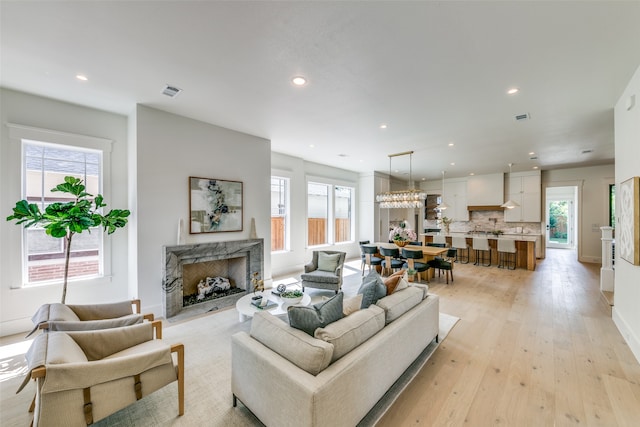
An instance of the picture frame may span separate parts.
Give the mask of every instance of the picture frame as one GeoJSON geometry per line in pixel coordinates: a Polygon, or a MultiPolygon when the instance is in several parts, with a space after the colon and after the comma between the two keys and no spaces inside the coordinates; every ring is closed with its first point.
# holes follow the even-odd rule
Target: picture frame
{"type": "Polygon", "coordinates": [[[618,251],[622,259],[634,265],[640,265],[640,177],[632,177],[622,182],[616,196],[619,202],[619,214],[617,219],[616,236],[616,251],[618,251]]]}
{"type": "Polygon", "coordinates": [[[232,181],[213,178],[189,177],[190,234],[243,231],[243,181],[232,181]]]}

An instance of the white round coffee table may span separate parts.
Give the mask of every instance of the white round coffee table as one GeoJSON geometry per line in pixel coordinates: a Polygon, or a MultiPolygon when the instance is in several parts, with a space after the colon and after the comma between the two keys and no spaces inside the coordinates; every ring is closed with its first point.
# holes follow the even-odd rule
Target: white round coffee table
{"type": "MultiPolygon", "coordinates": [[[[236,309],[239,314],[239,321],[243,322],[253,317],[256,312],[263,311],[267,312],[273,315],[278,315],[285,314],[290,304],[286,303],[283,299],[278,296],[271,294],[271,289],[269,289],[264,291],[255,293],[252,292],[239,299],[236,303],[236,309]],[[251,304],[252,298],[257,295],[266,296],[270,301],[276,303],[276,307],[265,309],[261,309],[251,304]]],[[[301,301],[294,305],[296,306],[308,306],[311,302],[311,298],[308,294],[304,293],[301,301]]]]}

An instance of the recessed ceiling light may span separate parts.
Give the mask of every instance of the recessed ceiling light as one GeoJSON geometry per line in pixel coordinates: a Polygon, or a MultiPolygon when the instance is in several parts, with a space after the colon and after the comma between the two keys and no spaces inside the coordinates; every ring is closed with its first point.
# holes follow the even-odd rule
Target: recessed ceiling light
{"type": "Polygon", "coordinates": [[[420,179],[423,181],[426,181],[426,178],[424,177],[420,179]]]}
{"type": "Polygon", "coordinates": [[[314,144],[309,144],[309,148],[314,148],[315,147],[314,144]]]}
{"type": "Polygon", "coordinates": [[[539,167],[538,166],[534,166],[533,169],[537,170],[539,167]]]}
{"type": "Polygon", "coordinates": [[[508,94],[512,95],[518,93],[519,91],[519,89],[517,88],[512,88],[508,90],[507,93],[508,94]]]}
{"type": "Polygon", "coordinates": [[[536,153],[532,151],[532,152],[527,153],[530,155],[534,155],[536,153]]]}
{"type": "Polygon", "coordinates": [[[451,162],[450,164],[451,166],[455,166],[455,162],[451,162]]]}
{"type": "Polygon", "coordinates": [[[468,174],[471,176],[474,176],[476,174],[472,172],[468,174]]]}
{"type": "Polygon", "coordinates": [[[449,143],[448,145],[449,147],[453,147],[454,145],[454,143],[449,143]]]}
{"type": "Polygon", "coordinates": [[[381,129],[387,129],[388,125],[386,124],[382,124],[378,127],[381,129]]]}
{"type": "Polygon", "coordinates": [[[88,79],[85,75],[79,74],[77,74],[76,77],[79,80],[84,81],[88,81],[88,79]]]}
{"type": "Polygon", "coordinates": [[[292,83],[297,86],[302,86],[306,85],[307,81],[308,80],[304,77],[300,76],[296,76],[291,79],[292,83]]]}

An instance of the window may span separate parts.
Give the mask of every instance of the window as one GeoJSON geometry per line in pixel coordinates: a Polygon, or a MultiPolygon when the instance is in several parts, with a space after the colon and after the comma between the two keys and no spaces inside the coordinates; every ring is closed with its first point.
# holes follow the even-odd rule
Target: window
{"type": "Polygon", "coordinates": [[[609,226],[615,228],[615,184],[610,184],[609,187],[609,226]]]}
{"type": "Polygon", "coordinates": [[[273,176],[271,178],[271,252],[289,250],[289,235],[288,231],[289,227],[289,178],[273,176]]]}
{"type": "Polygon", "coordinates": [[[354,241],[354,205],[353,200],[354,188],[345,186],[313,182],[308,182],[307,198],[308,246],[314,246],[345,242],[354,241]]]}
{"type": "Polygon", "coordinates": [[[354,240],[352,230],[353,230],[352,215],[352,199],[353,189],[348,187],[336,186],[335,189],[335,240],[336,243],[345,242],[354,240]]]}
{"type": "MultiPolygon", "coordinates": [[[[62,202],[74,200],[65,193],[51,192],[50,190],[63,181],[65,176],[73,176],[83,180],[88,193],[95,195],[101,193],[102,151],[22,139],[23,163],[23,198],[38,205],[42,212],[52,202],[62,202]]],[[[64,277],[64,268],[65,240],[48,236],[42,228],[33,227],[24,230],[23,280],[24,284],[40,284],[59,280],[64,277]]],[[[96,227],[95,232],[86,232],[74,235],[69,268],[69,278],[99,277],[104,273],[102,256],[103,250],[102,230],[96,227]]]]}

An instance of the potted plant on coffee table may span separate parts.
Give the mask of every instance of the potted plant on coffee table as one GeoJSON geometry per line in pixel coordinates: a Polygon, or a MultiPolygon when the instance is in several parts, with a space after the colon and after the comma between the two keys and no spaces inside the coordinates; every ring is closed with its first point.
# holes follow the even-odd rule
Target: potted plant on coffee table
{"type": "Polygon", "coordinates": [[[61,192],[71,194],[75,200],[67,202],[56,202],[46,206],[45,211],[41,212],[37,204],[30,203],[26,200],[19,200],[13,209],[13,215],[7,216],[6,221],[16,220],[16,224],[22,224],[26,228],[37,226],[44,228],[46,234],[56,238],[64,238],[66,244],[63,289],[61,301],[64,305],[66,298],[71,243],[74,235],[87,231],[94,227],[102,226],[109,235],[126,225],[130,214],[129,210],[114,209],[105,214],[101,214],[101,209],[106,206],[103,200],[103,196],[99,194],[95,196],[86,192],[82,179],[71,176],[65,176],[64,182],[51,189],[52,192],[61,192]]]}

